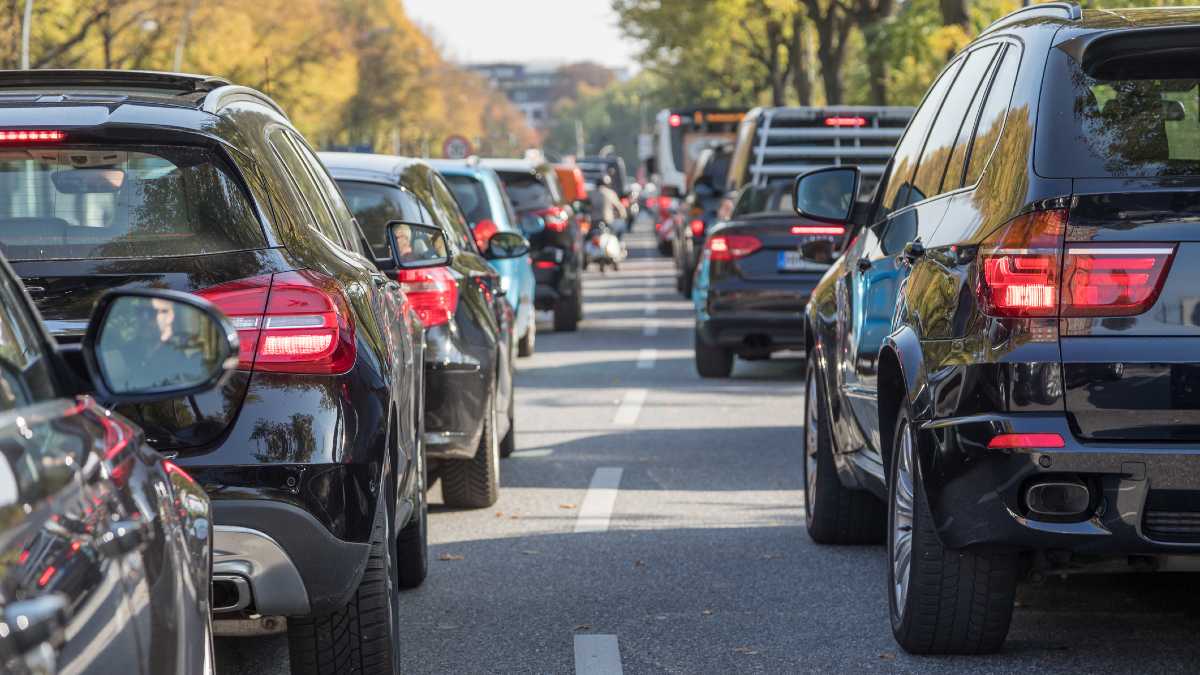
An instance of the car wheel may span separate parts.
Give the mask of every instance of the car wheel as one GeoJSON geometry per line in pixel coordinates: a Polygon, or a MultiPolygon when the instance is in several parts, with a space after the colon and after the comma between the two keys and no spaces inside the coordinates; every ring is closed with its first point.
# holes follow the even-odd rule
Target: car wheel
{"type": "Polygon", "coordinates": [[[732,350],[709,344],[702,337],[697,329],[694,336],[694,350],[695,366],[698,373],[702,378],[728,378],[732,373],[734,357],[732,350]]]}
{"type": "Polygon", "coordinates": [[[884,540],[886,521],[885,505],[871,493],[846,488],[839,479],[833,457],[832,434],[829,424],[827,403],[820,382],[815,359],[809,358],[806,381],[804,445],[805,516],[806,530],[815,543],[840,545],[861,544],[878,544],[884,540]]]}
{"type": "Polygon", "coordinates": [[[417,461],[415,468],[418,483],[414,488],[415,510],[408,523],[398,534],[396,547],[396,559],[398,588],[409,589],[419,587],[428,575],[428,514],[426,473],[423,448],[419,444],[416,451],[417,461]]]}
{"type": "Polygon", "coordinates": [[[495,398],[492,394],[487,402],[485,422],[478,449],[473,459],[459,459],[446,461],[441,472],[442,489],[445,502],[449,507],[484,508],[492,505],[497,501],[499,493],[499,441],[497,434],[495,398]]]}
{"type": "Polygon", "coordinates": [[[344,608],[325,615],[288,619],[288,641],[291,672],[296,675],[331,675],[351,672],[367,674],[394,674],[400,672],[399,657],[399,602],[397,590],[397,571],[392,553],[391,519],[387,508],[379,508],[372,531],[370,552],[365,570],[355,594],[344,608]]]}
{"type": "Polygon", "coordinates": [[[572,332],[576,330],[578,325],[579,315],[577,304],[575,298],[569,297],[560,297],[555,306],[554,313],[554,330],[557,332],[572,332]]]}
{"type": "Polygon", "coordinates": [[[518,341],[518,356],[523,357],[529,357],[533,355],[535,351],[536,337],[536,319],[531,316],[525,335],[518,341]]]}
{"type": "Polygon", "coordinates": [[[1016,552],[1009,549],[946,549],[940,544],[917,468],[918,438],[912,426],[907,408],[902,406],[895,428],[889,485],[888,539],[888,589],[891,623],[895,639],[906,652],[917,654],[974,654],[994,652],[1002,646],[1008,631],[1013,610],[1019,562],[1016,552]]]}
{"type": "Polygon", "coordinates": [[[515,390],[510,393],[507,415],[508,421],[508,431],[504,437],[500,442],[499,451],[501,458],[506,458],[512,455],[516,448],[515,441],[515,390]]]}

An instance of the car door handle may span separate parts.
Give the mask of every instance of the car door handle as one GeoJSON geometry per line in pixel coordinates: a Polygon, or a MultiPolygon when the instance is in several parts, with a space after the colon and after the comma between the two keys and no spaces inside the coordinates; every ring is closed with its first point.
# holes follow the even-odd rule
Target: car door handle
{"type": "Polygon", "coordinates": [[[872,263],[868,257],[862,257],[856,260],[856,265],[857,269],[861,272],[866,272],[870,270],[872,266],[872,263]]]}
{"type": "Polygon", "coordinates": [[[52,593],[28,600],[9,603],[0,619],[7,629],[0,632],[0,644],[7,643],[16,648],[11,651],[20,654],[27,652],[44,643],[48,643],[53,647],[59,647],[64,641],[64,630],[69,620],[69,605],[67,596],[60,593],[52,593]]]}
{"type": "Polygon", "coordinates": [[[100,538],[98,545],[99,550],[108,557],[118,557],[124,555],[140,548],[146,544],[149,524],[143,520],[124,520],[113,523],[109,528],[100,538]]]}

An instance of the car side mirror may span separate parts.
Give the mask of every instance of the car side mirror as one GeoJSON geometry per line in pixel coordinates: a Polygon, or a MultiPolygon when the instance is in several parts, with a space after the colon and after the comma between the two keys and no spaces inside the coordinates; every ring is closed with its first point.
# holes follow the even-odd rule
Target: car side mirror
{"type": "Polygon", "coordinates": [[[403,270],[444,266],[449,264],[449,251],[445,235],[441,228],[427,224],[409,223],[401,221],[390,221],[387,226],[390,247],[396,268],[403,270]]]}
{"type": "Polygon", "coordinates": [[[130,289],[109,291],[97,303],[82,344],[82,353],[98,398],[108,404],[144,403],[191,396],[219,387],[237,367],[239,356],[238,334],[229,319],[211,303],[199,297],[181,292],[149,289],[130,289]]]}
{"type": "Polygon", "coordinates": [[[796,212],[800,215],[813,220],[843,224],[851,221],[861,179],[861,170],[855,166],[848,167],[828,167],[804,173],[796,178],[793,190],[793,202],[796,212]]]}
{"type": "Polygon", "coordinates": [[[529,253],[531,244],[521,235],[514,232],[501,231],[494,234],[488,241],[485,257],[491,260],[511,259],[521,257],[529,253]]]}

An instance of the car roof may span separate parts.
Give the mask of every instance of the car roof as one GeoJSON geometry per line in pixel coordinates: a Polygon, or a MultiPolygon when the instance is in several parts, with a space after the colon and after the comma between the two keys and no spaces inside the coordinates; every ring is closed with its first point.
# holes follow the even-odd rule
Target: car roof
{"type": "Polygon", "coordinates": [[[494,170],[488,167],[479,166],[477,162],[465,160],[449,159],[431,159],[424,161],[435,170],[445,175],[468,176],[481,177],[490,174],[494,174],[494,170]]]}
{"type": "Polygon", "coordinates": [[[1149,7],[1098,9],[1086,9],[1082,11],[1082,17],[1077,26],[1083,29],[1103,29],[1177,27],[1191,25],[1200,26],[1200,7],[1149,7]]]}
{"type": "Polygon", "coordinates": [[[389,155],[366,153],[336,152],[319,152],[319,157],[335,178],[372,180],[393,183],[398,183],[403,173],[411,169],[428,166],[426,162],[417,158],[389,155]]]}
{"type": "Polygon", "coordinates": [[[540,167],[541,163],[523,159],[488,158],[480,160],[481,165],[497,171],[536,173],[540,167]]]}

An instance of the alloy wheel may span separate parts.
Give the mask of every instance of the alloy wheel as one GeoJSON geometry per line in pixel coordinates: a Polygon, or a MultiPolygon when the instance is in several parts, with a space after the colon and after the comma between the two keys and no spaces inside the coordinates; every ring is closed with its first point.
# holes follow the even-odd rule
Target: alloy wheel
{"type": "Polygon", "coordinates": [[[912,539],[914,508],[913,443],[911,430],[906,419],[899,432],[900,438],[896,467],[893,478],[895,486],[892,492],[892,539],[891,552],[893,576],[893,588],[896,612],[903,613],[906,601],[912,569],[912,539]]]}
{"type": "Polygon", "coordinates": [[[819,447],[818,412],[818,405],[816,383],[816,378],[810,368],[807,379],[806,394],[806,410],[804,439],[805,449],[805,518],[811,523],[813,496],[816,490],[817,472],[817,454],[819,447]]]}

